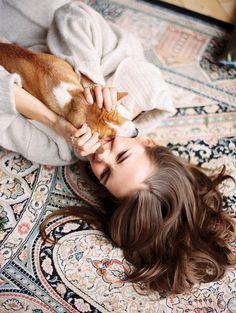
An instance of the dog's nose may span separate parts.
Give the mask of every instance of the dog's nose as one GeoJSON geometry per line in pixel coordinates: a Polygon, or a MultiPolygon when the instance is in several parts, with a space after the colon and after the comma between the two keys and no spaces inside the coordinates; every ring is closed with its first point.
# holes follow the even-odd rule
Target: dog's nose
{"type": "Polygon", "coordinates": [[[134,138],[138,136],[139,130],[136,128],[135,127],[135,132],[133,136],[131,137],[134,138]]]}

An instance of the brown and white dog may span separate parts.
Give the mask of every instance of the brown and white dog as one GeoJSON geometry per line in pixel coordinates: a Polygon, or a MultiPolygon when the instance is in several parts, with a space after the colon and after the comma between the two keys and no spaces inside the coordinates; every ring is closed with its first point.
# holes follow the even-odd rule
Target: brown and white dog
{"type": "MultiPolygon", "coordinates": [[[[129,113],[122,104],[117,104],[117,109],[109,112],[105,108],[99,109],[96,103],[89,105],[85,99],[84,94],[84,90],[81,80],[84,76],[76,74],[71,65],[59,57],[50,54],[40,53],[36,53],[13,44],[0,43],[0,64],[11,73],[18,73],[21,78],[23,88],[40,100],[52,110],[56,113],[72,123],[78,129],[86,122],[93,132],[98,132],[100,139],[110,136],[122,136],[133,137],[137,136],[138,132],[130,118],[129,113]]],[[[119,101],[128,94],[125,92],[118,93],[117,97],[119,101]]]]}

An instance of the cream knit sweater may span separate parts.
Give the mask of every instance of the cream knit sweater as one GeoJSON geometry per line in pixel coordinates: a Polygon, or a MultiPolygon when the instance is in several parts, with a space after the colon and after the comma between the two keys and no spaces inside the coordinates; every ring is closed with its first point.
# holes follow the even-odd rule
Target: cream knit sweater
{"type": "MultiPolygon", "coordinates": [[[[79,1],[57,0],[46,0],[42,1],[34,0],[0,0],[0,41],[13,42],[36,51],[50,52],[59,56],[68,61],[74,67],[75,71],[83,73],[96,83],[109,86],[114,86],[121,91],[128,91],[129,95],[123,103],[134,117],[139,113],[143,112],[135,121],[142,135],[158,125],[158,119],[174,113],[174,109],[168,88],[161,75],[160,71],[152,64],[144,59],[142,46],[137,38],[114,24],[106,22],[103,17],[90,7],[79,1]]],[[[14,82],[20,85],[21,81],[18,74],[9,74],[4,68],[0,66],[0,145],[9,150],[18,152],[33,162],[56,165],[70,164],[76,161],[76,157],[70,145],[60,136],[46,126],[38,122],[26,119],[16,111],[12,87],[14,82]]]]}

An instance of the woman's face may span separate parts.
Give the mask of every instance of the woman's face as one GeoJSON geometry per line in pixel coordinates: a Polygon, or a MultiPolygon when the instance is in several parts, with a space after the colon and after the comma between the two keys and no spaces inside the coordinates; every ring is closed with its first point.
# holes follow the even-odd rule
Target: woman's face
{"type": "Polygon", "coordinates": [[[127,195],[134,190],[145,188],[143,181],[148,177],[149,177],[154,170],[154,168],[145,151],[145,146],[153,146],[154,142],[149,138],[145,136],[133,138],[120,137],[116,137],[112,139],[107,139],[103,144],[104,152],[99,154],[97,153],[89,156],[91,167],[95,175],[99,180],[109,191],[109,192],[119,199],[127,195]]]}

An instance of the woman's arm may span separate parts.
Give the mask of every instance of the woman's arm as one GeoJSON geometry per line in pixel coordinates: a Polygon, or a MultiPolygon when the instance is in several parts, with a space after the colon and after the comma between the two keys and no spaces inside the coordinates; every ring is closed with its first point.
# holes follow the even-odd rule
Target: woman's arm
{"type": "MultiPolygon", "coordinates": [[[[16,102],[19,110],[30,118],[34,118],[37,120],[45,121],[40,115],[43,112],[39,112],[39,115],[34,116],[32,112],[29,115],[24,108],[24,103],[27,107],[30,103],[28,101],[22,102],[23,98],[19,100],[15,93],[15,84],[21,85],[20,75],[8,73],[4,68],[0,66],[0,146],[10,151],[15,151],[33,162],[36,162],[42,164],[59,165],[70,164],[76,161],[77,158],[71,150],[71,146],[67,144],[66,140],[61,136],[57,135],[55,131],[37,121],[29,120],[17,111],[16,102]]],[[[28,95],[26,91],[20,90],[21,91],[28,95]]],[[[66,127],[60,127],[65,131],[66,127]]],[[[18,96],[19,89],[16,93],[18,96]]],[[[62,122],[66,121],[61,118],[62,122]]]]}
{"type": "Polygon", "coordinates": [[[49,127],[69,141],[71,136],[77,129],[69,122],[51,110],[39,100],[22,88],[15,84],[13,88],[14,90],[15,102],[16,106],[16,110],[20,113],[26,118],[35,120],[49,127]]]}
{"type": "Polygon", "coordinates": [[[15,84],[13,88],[14,90],[15,102],[16,106],[16,110],[20,113],[25,117],[29,119],[32,119],[42,123],[51,128],[53,128],[55,124],[57,117],[56,113],[52,111],[45,105],[39,100],[22,88],[15,84]]]}
{"type": "MultiPolygon", "coordinates": [[[[40,101],[22,88],[15,84],[14,83],[13,89],[14,91],[16,110],[27,118],[35,120],[51,128],[73,145],[74,149],[79,152],[81,156],[86,156],[96,151],[100,145],[98,137],[98,133],[93,133],[91,129],[84,124],[80,129],[76,129],[72,124],[52,111],[40,101]]],[[[103,105],[107,108],[111,108],[116,105],[117,93],[116,89],[107,87],[95,86],[94,91],[95,95],[95,99],[98,105],[103,105]]],[[[91,96],[90,89],[85,87],[93,85],[92,81],[85,77],[83,77],[83,81],[82,83],[85,88],[85,96],[88,102],[91,96]]]]}

